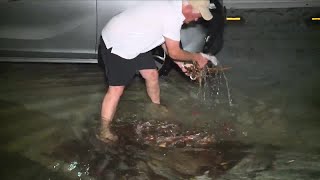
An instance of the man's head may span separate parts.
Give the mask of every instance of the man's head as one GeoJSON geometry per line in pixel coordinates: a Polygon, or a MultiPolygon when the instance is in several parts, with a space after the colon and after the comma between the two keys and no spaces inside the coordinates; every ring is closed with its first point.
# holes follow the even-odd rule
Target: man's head
{"type": "Polygon", "coordinates": [[[185,23],[188,23],[192,21],[197,21],[198,19],[198,18],[202,17],[206,20],[209,20],[213,18],[213,17],[209,9],[210,3],[210,1],[208,0],[184,0],[183,3],[183,5],[182,12],[186,19],[185,18],[185,23]]]}

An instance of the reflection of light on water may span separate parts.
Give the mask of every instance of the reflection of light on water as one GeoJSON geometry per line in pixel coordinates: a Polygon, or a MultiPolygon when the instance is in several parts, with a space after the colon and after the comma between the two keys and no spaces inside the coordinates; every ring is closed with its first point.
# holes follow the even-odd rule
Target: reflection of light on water
{"type": "MultiPolygon", "coordinates": [[[[82,165],[76,161],[74,161],[70,163],[67,169],[68,171],[72,171],[76,169],[77,167],[78,166],[79,166],[78,168],[80,168],[80,171],[76,172],[76,174],[79,178],[80,177],[83,175],[89,175],[90,166],[89,164],[85,164],[83,165],[82,163],[82,165]]],[[[53,167],[56,168],[61,164],[58,163],[53,167]]]]}
{"type": "Polygon", "coordinates": [[[68,168],[69,171],[71,171],[75,169],[77,167],[78,163],[79,162],[73,161],[75,162],[71,162],[68,168]]]}
{"type": "Polygon", "coordinates": [[[56,163],[53,167],[55,169],[59,167],[60,165],[60,163],[56,163]]]}

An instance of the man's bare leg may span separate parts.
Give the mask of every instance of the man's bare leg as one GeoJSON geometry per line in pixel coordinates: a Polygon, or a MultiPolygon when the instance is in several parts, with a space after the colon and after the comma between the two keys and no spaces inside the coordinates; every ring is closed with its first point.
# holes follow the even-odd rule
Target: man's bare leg
{"type": "Polygon", "coordinates": [[[168,110],[165,106],[161,105],[160,104],[160,93],[159,78],[158,71],[154,69],[147,69],[145,70],[140,70],[140,73],[145,80],[146,85],[147,93],[151,100],[153,104],[146,108],[150,108],[147,110],[150,115],[154,115],[157,117],[156,118],[169,116],[168,115],[168,110]]]}
{"type": "Polygon", "coordinates": [[[117,136],[111,133],[110,129],[110,125],[116,111],[120,98],[123,93],[125,87],[123,86],[109,86],[108,90],[104,98],[102,103],[101,116],[101,125],[100,136],[101,140],[106,140],[104,141],[113,140],[111,141],[117,140],[117,136]]]}
{"type": "Polygon", "coordinates": [[[147,93],[153,103],[158,104],[160,104],[160,95],[159,78],[158,71],[155,69],[144,69],[146,70],[141,70],[139,71],[142,76],[145,80],[146,85],[147,93]]]}

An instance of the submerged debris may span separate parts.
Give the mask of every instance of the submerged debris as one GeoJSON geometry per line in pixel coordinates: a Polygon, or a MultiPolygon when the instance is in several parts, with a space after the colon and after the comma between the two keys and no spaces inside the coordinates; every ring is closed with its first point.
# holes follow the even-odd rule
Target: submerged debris
{"type": "Polygon", "coordinates": [[[48,156],[53,157],[59,161],[65,163],[70,169],[64,170],[60,168],[64,173],[74,173],[75,178],[84,176],[95,179],[125,179],[129,177],[136,179],[191,179],[214,178],[223,174],[243,158],[245,155],[238,143],[225,143],[217,142],[214,135],[209,133],[204,130],[185,130],[177,124],[159,121],[144,121],[136,122],[122,122],[114,126],[117,134],[120,138],[116,144],[106,144],[96,139],[95,131],[88,131],[83,135],[83,139],[79,139],[65,142],[55,148],[52,152],[48,152],[48,156]]]}
{"type": "Polygon", "coordinates": [[[208,133],[204,131],[200,132],[196,131],[183,131],[178,125],[170,123],[158,121],[154,121],[153,123],[147,122],[141,122],[136,125],[136,131],[137,138],[140,142],[151,145],[155,145],[161,147],[202,147],[211,145],[216,142],[214,135],[208,133]]]}

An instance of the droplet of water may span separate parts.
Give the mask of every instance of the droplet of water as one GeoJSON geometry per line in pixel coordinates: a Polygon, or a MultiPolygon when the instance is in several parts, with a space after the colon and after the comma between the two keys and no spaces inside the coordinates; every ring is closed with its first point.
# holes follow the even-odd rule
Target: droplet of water
{"type": "Polygon", "coordinates": [[[60,165],[60,163],[56,163],[53,167],[55,169],[59,167],[60,165]]]}
{"type": "Polygon", "coordinates": [[[74,161],[73,163],[72,161],[68,168],[69,171],[71,171],[75,169],[78,164],[78,162],[74,161]]]}

